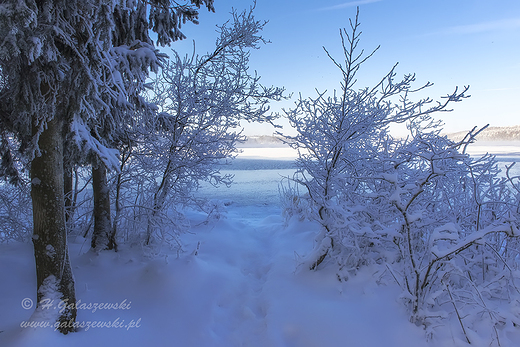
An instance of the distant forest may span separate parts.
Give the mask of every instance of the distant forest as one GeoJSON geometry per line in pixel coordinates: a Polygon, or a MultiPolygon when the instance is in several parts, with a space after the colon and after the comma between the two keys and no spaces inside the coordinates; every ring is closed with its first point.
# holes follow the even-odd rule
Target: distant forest
{"type": "MultiPolygon", "coordinates": [[[[520,124],[515,126],[499,127],[490,127],[486,129],[476,136],[476,139],[480,141],[520,141],[520,124]]],[[[466,131],[463,131],[455,133],[447,134],[448,138],[456,141],[458,140],[462,140],[467,133],[466,131]]]]}
{"type": "MultiPolygon", "coordinates": [[[[520,125],[515,126],[499,127],[489,127],[476,136],[476,139],[480,141],[520,141],[520,125]]],[[[255,147],[285,147],[280,137],[272,135],[254,135],[252,136],[247,136],[246,140],[236,146],[242,148],[255,147]]],[[[447,134],[448,138],[455,141],[460,141],[467,135],[467,130],[458,132],[447,134]]]]}

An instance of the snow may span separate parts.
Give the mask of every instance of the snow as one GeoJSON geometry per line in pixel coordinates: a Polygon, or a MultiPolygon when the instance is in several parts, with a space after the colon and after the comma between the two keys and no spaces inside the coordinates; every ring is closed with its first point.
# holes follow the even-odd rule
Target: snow
{"type": "Polygon", "coordinates": [[[87,127],[83,120],[78,117],[75,117],[71,124],[71,129],[75,136],[75,140],[80,149],[84,143],[86,146],[86,151],[90,150],[94,151],[104,163],[107,167],[116,171],[116,173],[119,169],[119,158],[118,160],[119,151],[115,149],[109,148],[105,146],[98,140],[91,135],[90,131],[87,127]]]}
{"type": "MultiPolygon", "coordinates": [[[[311,250],[320,228],[317,223],[292,219],[287,222],[281,217],[281,210],[271,192],[277,189],[277,183],[272,181],[271,191],[262,194],[262,185],[249,187],[244,173],[243,184],[235,197],[225,187],[219,188],[226,200],[220,220],[206,223],[203,213],[187,209],[186,214],[192,225],[192,232],[182,235],[184,253],[163,249],[161,254],[151,257],[138,246],[123,243],[118,252],[103,252],[98,255],[88,251],[89,240],[81,238],[69,240],[70,254],[76,285],[80,331],[64,336],[50,328],[21,328],[22,323],[34,319],[34,307],[27,304],[36,300],[34,259],[31,243],[16,243],[0,244],[0,271],[3,279],[0,291],[0,346],[149,346],[364,346],[434,347],[441,346],[466,346],[457,321],[452,318],[450,326],[438,328],[439,335],[427,342],[424,329],[409,322],[409,315],[399,299],[401,291],[383,267],[364,268],[346,282],[339,282],[334,271],[324,268],[317,271],[304,269],[301,263],[311,250]]],[[[520,330],[511,328],[508,341],[501,341],[503,347],[516,346],[520,341],[520,330]]],[[[258,181],[258,170],[249,171],[249,182],[258,181]]],[[[472,331],[472,340],[478,342],[483,338],[472,331]]],[[[266,169],[260,176],[277,177],[266,169]]],[[[59,299],[55,298],[54,309],[60,310],[59,299]]]]}
{"type": "MultiPolygon", "coordinates": [[[[20,324],[31,316],[31,310],[24,310],[20,303],[26,296],[33,299],[34,271],[30,244],[1,245],[0,262],[4,279],[0,304],[3,312],[13,313],[0,318],[0,346],[52,345],[56,346],[133,345],[222,346],[425,346],[423,330],[407,322],[406,312],[396,300],[398,289],[394,286],[377,286],[370,270],[347,283],[338,282],[333,273],[325,271],[296,271],[298,263],[294,254],[303,254],[309,250],[318,225],[308,222],[293,221],[285,228],[278,206],[239,206],[232,204],[217,224],[200,225],[183,237],[186,253],[179,255],[166,253],[153,259],[144,258],[141,249],[124,245],[118,253],[108,252],[97,255],[85,251],[84,239],[71,240],[70,251],[76,282],[76,294],[81,303],[126,303],[126,309],[96,310],[92,308],[78,310],[78,322],[119,322],[123,328],[96,328],[84,323],[82,331],[66,336],[54,333],[52,328],[18,328],[20,324]],[[192,254],[200,243],[197,255],[192,254]]],[[[189,216],[194,225],[205,217],[193,210],[189,216]]]]}

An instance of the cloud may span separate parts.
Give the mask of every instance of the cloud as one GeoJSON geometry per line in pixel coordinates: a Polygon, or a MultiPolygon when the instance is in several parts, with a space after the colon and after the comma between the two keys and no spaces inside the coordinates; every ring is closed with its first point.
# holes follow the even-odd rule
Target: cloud
{"type": "Polygon", "coordinates": [[[341,9],[351,7],[363,5],[383,1],[381,0],[360,0],[358,1],[352,1],[332,6],[320,8],[318,11],[328,11],[341,9]]]}
{"type": "Polygon", "coordinates": [[[446,34],[463,34],[461,35],[470,34],[476,34],[497,31],[520,29],[520,18],[512,18],[510,19],[505,19],[499,20],[466,25],[447,27],[439,33],[446,34]]]}

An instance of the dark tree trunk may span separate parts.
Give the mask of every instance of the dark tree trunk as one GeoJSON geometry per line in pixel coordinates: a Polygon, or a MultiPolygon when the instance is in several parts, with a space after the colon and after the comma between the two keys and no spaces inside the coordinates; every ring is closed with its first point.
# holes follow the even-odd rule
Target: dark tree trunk
{"type": "MultiPolygon", "coordinates": [[[[49,300],[55,300],[57,292],[60,300],[67,304],[63,311],[59,310],[54,311],[56,321],[60,324],[58,330],[65,334],[75,330],[73,326],[76,318],[76,303],[74,281],[70,264],[68,252],[64,204],[63,159],[63,145],[60,122],[56,118],[47,123],[47,128],[41,133],[38,143],[41,155],[34,158],[31,164],[30,174],[31,178],[31,193],[33,208],[34,233],[33,238],[37,280],[37,311],[51,311],[44,306],[49,300]]],[[[45,316],[49,317],[48,312],[44,312],[45,316]]]]}
{"type": "Polygon", "coordinates": [[[94,200],[94,229],[91,242],[91,248],[96,251],[109,250],[116,249],[115,234],[114,236],[111,221],[111,212],[109,192],[107,177],[107,171],[106,167],[99,159],[92,167],[93,190],[94,200]]]}

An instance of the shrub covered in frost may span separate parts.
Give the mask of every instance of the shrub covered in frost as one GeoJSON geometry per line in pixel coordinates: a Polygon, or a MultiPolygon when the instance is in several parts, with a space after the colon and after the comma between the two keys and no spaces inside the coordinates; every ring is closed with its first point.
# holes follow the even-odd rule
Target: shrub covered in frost
{"type": "Polygon", "coordinates": [[[446,319],[453,319],[461,328],[461,335],[470,343],[478,323],[487,327],[490,340],[498,343],[507,330],[520,325],[520,315],[516,306],[520,297],[518,286],[519,187],[517,178],[501,177],[495,157],[488,155],[473,159],[465,151],[479,132],[475,128],[457,143],[440,134],[443,127],[432,119],[432,113],[446,111],[449,104],[463,99],[468,88],[457,90],[435,103],[428,98],[411,101],[414,92],[430,87],[430,83],[417,88],[411,87],[416,77],[408,74],[400,81],[395,80],[395,67],[373,87],[356,89],[356,74],[361,66],[373,53],[367,56],[357,52],[359,40],[359,24],[357,15],[349,30],[341,31],[345,60],[343,64],[330,57],[342,74],[341,89],[330,96],[320,92],[316,98],[299,99],[293,109],[286,111],[287,117],[298,134],[285,137],[286,142],[300,153],[297,159],[298,170],[292,181],[306,189],[306,195],[295,195],[293,189],[281,190],[287,216],[306,212],[301,206],[312,209],[310,215],[322,225],[313,249],[303,262],[303,268],[314,269],[324,266],[336,266],[339,281],[346,280],[364,265],[380,265],[403,290],[402,299],[409,309],[412,322],[426,326],[429,334],[446,319]],[[387,127],[393,123],[406,123],[410,135],[404,139],[392,138],[387,127]]]}

